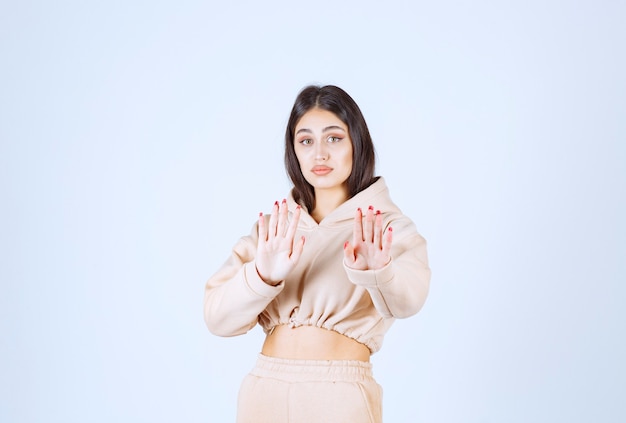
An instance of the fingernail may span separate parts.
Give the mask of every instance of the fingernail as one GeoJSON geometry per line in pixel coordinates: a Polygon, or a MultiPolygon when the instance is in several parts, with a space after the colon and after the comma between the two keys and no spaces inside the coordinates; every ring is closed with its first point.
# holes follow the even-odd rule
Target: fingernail
{"type": "Polygon", "coordinates": [[[274,205],[277,206],[278,206],[278,201],[275,201],[274,205]]]}
{"type": "Polygon", "coordinates": [[[381,214],[380,210],[377,210],[376,213],[376,215],[380,215],[381,214]]]}
{"type": "Polygon", "coordinates": [[[263,216],[263,212],[260,212],[259,215],[259,217],[262,217],[263,216]]]}
{"type": "Polygon", "coordinates": [[[362,209],[359,207],[357,210],[358,212],[362,214],[362,209]]]}
{"type": "Polygon", "coordinates": [[[394,230],[392,229],[394,228],[390,227],[387,229],[391,232],[394,230]]]}
{"type": "Polygon", "coordinates": [[[297,210],[301,209],[301,207],[302,206],[298,205],[296,207],[297,210]]]}
{"type": "Polygon", "coordinates": [[[349,243],[347,240],[344,244],[344,249],[346,249],[349,243]]]}
{"type": "Polygon", "coordinates": [[[368,209],[373,211],[374,210],[373,206],[370,205],[368,208],[368,209]]]}
{"type": "Polygon", "coordinates": [[[283,199],[282,202],[283,204],[286,203],[286,199],[283,199]]]}

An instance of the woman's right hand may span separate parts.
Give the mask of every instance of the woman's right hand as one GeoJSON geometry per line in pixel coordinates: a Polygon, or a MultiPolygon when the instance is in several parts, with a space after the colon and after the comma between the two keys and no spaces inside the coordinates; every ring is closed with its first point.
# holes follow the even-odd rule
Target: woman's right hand
{"type": "Polygon", "coordinates": [[[265,282],[271,285],[276,285],[283,281],[296,265],[302,253],[305,239],[302,237],[296,241],[294,239],[301,211],[300,205],[296,209],[289,223],[288,218],[288,207],[285,199],[280,205],[275,201],[268,225],[262,212],[259,216],[258,229],[259,235],[256,258],[256,268],[259,275],[265,282]]]}

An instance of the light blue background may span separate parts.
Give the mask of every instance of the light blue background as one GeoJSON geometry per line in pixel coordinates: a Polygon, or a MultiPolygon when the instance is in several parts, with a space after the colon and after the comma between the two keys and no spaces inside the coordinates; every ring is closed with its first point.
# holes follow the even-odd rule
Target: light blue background
{"type": "Polygon", "coordinates": [[[282,164],[282,137],[289,110],[298,91],[307,83],[338,84],[347,90],[362,107],[378,149],[378,173],[386,176],[393,198],[428,240],[433,277],[431,295],[419,315],[395,323],[373,361],[376,378],[384,387],[385,422],[623,422],[626,418],[625,385],[626,129],[625,7],[618,1],[505,1],[203,2],[190,0],[174,2],[3,1],[0,7],[0,258],[0,422],[232,422],[239,383],[253,365],[263,337],[259,327],[244,337],[218,339],[206,330],[202,317],[203,282],[221,265],[239,236],[247,234],[259,211],[268,211],[274,200],[285,197],[289,186],[282,164]]]}

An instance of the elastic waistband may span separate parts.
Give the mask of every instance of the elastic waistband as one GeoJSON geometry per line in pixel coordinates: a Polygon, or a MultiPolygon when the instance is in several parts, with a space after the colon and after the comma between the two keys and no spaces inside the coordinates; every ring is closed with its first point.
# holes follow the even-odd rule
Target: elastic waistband
{"type": "Polygon", "coordinates": [[[259,353],[256,365],[250,374],[260,377],[272,378],[289,382],[316,381],[344,381],[349,382],[369,380],[373,380],[372,369],[372,363],[356,360],[298,360],[269,357],[259,353]]]}

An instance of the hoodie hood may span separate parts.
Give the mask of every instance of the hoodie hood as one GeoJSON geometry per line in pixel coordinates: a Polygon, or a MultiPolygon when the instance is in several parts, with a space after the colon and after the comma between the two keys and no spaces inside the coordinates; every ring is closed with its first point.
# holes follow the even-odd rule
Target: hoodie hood
{"type": "MultiPolygon", "coordinates": [[[[302,209],[299,227],[311,229],[318,227],[343,227],[347,225],[353,225],[356,211],[359,207],[365,212],[369,206],[373,206],[375,210],[380,210],[382,214],[395,214],[401,212],[391,200],[388,188],[383,177],[377,177],[376,182],[347,200],[329,214],[318,224],[311,216],[306,208],[301,205],[302,209]]],[[[298,205],[293,199],[291,191],[288,198],[288,207],[290,212],[293,212],[298,205]]]]}

